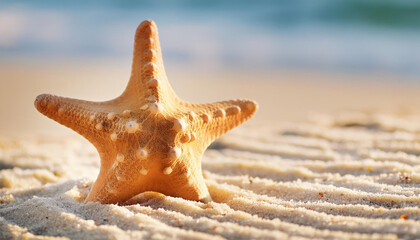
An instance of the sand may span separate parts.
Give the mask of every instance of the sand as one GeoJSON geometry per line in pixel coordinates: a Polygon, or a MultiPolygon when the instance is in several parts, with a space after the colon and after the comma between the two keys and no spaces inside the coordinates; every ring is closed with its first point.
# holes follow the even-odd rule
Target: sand
{"type": "Polygon", "coordinates": [[[377,239],[420,238],[420,202],[420,155],[420,112],[406,112],[402,118],[400,114],[372,114],[351,112],[334,116],[318,116],[307,122],[296,124],[257,125],[238,128],[215,143],[204,155],[203,166],[206,182],[214,201],[207,204],[169,197],[154,193],[141,194],[124,206],[83,203],[98,171],[98,157],[94,148],[78,137],[54,138],[41,137],[24,140],[0,140],[0,156],[2,167],[0,174],[0,239],[19,239],[49,236],[53,239],[128,239],[132,238],[163,239],[173,238],[194,239],[254,238],[333,239],[377,239]]]}
{"type": "Polygon", "coordinates": [[[275,72],[234,72],[200,75],[193,71],[174,71],[173,88],[185,99],[200,102],[238,97],[253,98],[260,102],[260,110],[255,119],[220,138],[205,152],[202,164],[206,183],[214,201],[206,204],[152,193],[141,194],[124,205],[102,205],[98,203],[83,203],[98,173],[99,159],[95,149],[84,139],[36,113],[32,105],[32,95],[45,91],[92,100],[101,100],[116,96],[125,85],[125,79],[108,85],[123,70],[115,68],[106,68],[99,75],[105,89],[102,93],[86,90],[101,83],[67,84],[65,80],[73,78],[79,83],[94,77],[100,67],[80,72],[72,71],[81,65],[74,67],[54,67],[47,71],[26,66],[24,71],[19,71],[20,67],[10,68],[0,67],[0,73],[11,78],[9,90],[0,89],[1,110],[15,114],[1,116],[0,153],[0,239],[115,239],[402,239],[420,239],[420,107],[419,86],[409,83],[402,85],[390,83],[379,85],[373,77],[353,77],[356,82],[348,83],[352,76],[317,73],[275,72]],[[194,76],[202,77],[202,82],[194,81],[194,76]],[[64,75],[54,82],[61,71],[64,75]],[[256,81],[257,76],[267,80],[256,81]],[[30,82],[31,77],[40,81],[30,82]],[[21,88],[22,84],[33,87],[21,88]],[[25,135],[14,134],[20,131],[25,135]]]}
{"type": "MultiPolygon", "coordinates": [[[[302,121],[313,113],[336,113],[344,110],[367,111],[397,110],[403,108],[420,108],[420,86],[417,78],[385,75],[374,75],[295,70],[233,69],[216,69],[200,67],[180,66],[165,62],[168,78],[177,95],[190,102],[203,103],[236,98],[247,98],[256,100],[259,104],[259,110],[251,122],[267,122],[302,121]]],[[[52,122],[34,109],[33,102],[38,94],[47,93],[94,101],[108,100],[120,95],[128,82],[131,66],[131,58],[121,61],[97,60],[97,59],[78,61],[60,59],[44,62],[38,59],[28,59],[17,61],[0,62],[0,80],[4,87],[0,87],[0,123],[0,134],[15,135],[30,133],[62,133],[69,134],[73,132],[52,122]]]]}

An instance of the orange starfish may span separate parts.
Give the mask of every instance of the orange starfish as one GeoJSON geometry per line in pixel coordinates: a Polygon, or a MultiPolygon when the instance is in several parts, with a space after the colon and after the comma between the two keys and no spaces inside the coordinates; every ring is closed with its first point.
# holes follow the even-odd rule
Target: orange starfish
{"type": "Polygon", "coordinates": [[[203,202],[211,200],[208,190],[203,178],[201,167],[202,155],[211,142],[221,135],[252,117],[257,109],[257,104],[249,100],[233,100],[207,104],[193,104],[180,100],[173,91],[165,74],[156,24],[152,21],[143,21],[136,30],[132,71],[128,86],[121,96],[107,102],[93,102],[42,94],[37,97],[34,103],[39,112],[79,133],[91,142],[98,150],[101,160],[100,173],[85,201],[97,201],[103,203],[122,203],[140,193],[147,191],[153,191],[176,197],[203,202]]]}

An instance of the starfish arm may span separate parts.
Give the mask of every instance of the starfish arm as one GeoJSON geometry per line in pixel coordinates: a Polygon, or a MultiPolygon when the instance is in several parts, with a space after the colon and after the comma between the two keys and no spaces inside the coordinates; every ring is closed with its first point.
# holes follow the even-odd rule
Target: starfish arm
{"type": "Polygon", "coordinates": [[[105,103],[97,102],[93,102],[75,99],[56,96],[48,94],[42,94],[37,97],[34,103],[35,106],[39,112],[63,125],[72,129],[87,139],[95,145],[101,139],[100,135],[109,123],[105,122],[107,107],[105,103]]]}
{"type": "Polygon", "coordinates": [[[135,99],[137,106],[143,105],[149,101],[152,102],[159,102],[163,104],[173,103],[172,102],[178,99],[175,94],[170,85],[165,72],[157,28],[156,24],[150,20],[146,20],[140,24],[136,31],[134,44],[134,48],[131,77],[128,84],[121,98],[126,98],[131,100],[135,99]]]}
{"type": "Polygon", "coordinates": [[[228,100],[230,101],[225,101],[207,104],[194,104],[190,107],[196,116],[192,124],[192,128],[197,130],[197,139],[201,144],[203,151],[218,137],[251,118],[256,112],[258,108],[257,103],[251,100],[228,100]]]}

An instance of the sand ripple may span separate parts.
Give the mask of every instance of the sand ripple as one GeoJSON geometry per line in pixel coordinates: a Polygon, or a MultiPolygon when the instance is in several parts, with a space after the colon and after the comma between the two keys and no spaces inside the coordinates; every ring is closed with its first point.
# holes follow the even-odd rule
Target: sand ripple
{"type": "Polygon", "coordinates": [[[204,156],[203,167],[206,182],[214,201],[207,204],[169,197],[154,193],[144,193],[131,200],[124,206],[82,203],[95,179],[99,165],[99,159],[93,147],[79,137],[53,138],[40,137],[22,140],[0,139],[0,239],[112,239],[166,239],[171,238],[194,239],[404,239],[419,239],[420,233],[420,115],[346,113],[334,116],[319,116],[305,123],[297,124],[276,124],[240,128],[227,135],[211,146],[204,156]]]}

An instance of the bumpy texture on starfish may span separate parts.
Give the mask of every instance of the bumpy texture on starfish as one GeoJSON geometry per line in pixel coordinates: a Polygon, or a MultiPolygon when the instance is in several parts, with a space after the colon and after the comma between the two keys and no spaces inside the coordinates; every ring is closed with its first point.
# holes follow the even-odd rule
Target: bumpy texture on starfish
{"type": "Polygon", "coordinates": [[[136,30],[132,71],[128,86],[121,96],[107,102],[92,102],[55,96],[47,94],[39,95],[34,102],[39,112],[79,133],[91,142],[98,150],[101,160],[100,173],[85,201],[97,201],[103,203],[122,203],[140,193],[147,191],[153,191],[190,200],[209,201],[211,198],[203,178],[201,167],[201,157],[206,148],[219,136],[252,117],[257,109],[256,103],[249,100],[235,100],[206,104],[194,104],[182,101],[174,94],[165,74],[156,24],[152,21],[144,21],[136,30]]]}

